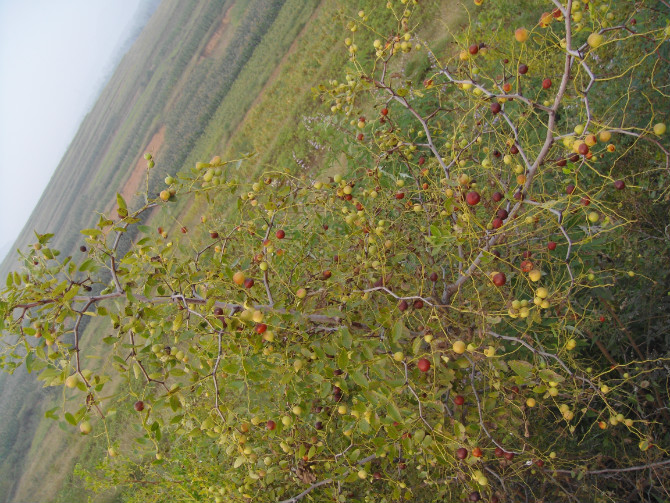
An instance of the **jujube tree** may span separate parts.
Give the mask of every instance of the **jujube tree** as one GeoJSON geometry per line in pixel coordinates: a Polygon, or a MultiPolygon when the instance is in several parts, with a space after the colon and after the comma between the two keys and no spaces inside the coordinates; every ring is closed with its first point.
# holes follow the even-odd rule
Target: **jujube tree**
{"type": "Polygon", "coordinates": [[[21,257],[23,269],[9,276],[2,300],[5,370],[24,364],[49,386],[65,385],[81,404],[77,411],[63,407],[64,418],[85,433],[106,435],[110,458],[101,465],[107,479],[91,483],[105,488],[141,478],[158,484],[133,486],[136,500],[166,501],[174,497],[223,501],[296,501],[308,497],[326,501],[466,500],[509,501],[526,498],[611,500],[620,482],[603,476],[651,476],[649,490],[661,495],[668,466],[667,389],[642,402],[638,397],[667,363],[667,358],[618,362],[600,345],[592,353],[590,332],[601,316],[595,299],[621,278],[645,272],[609,268],[599,255],[634,223],[620,205],[626,194],[667,175],[669,158],[664,125],[652,109],[642,114],[633,84],[645,62],[656,57],[647,103],[666,102],[668,29],[661,13],[666,3],[580,2],[548,2],[534,26],[504,25],[491,32],[484,9],[493,17],[497,4],[478,6],[471,25],[445,50],[435,51],[410,21],[417,2],[388,2],[398,22],[384,33],[366,33],[368,13],[362,11],[349,20],[351,65],[342,82],[330,81],[313,90],[347,141],[345,168],[327,175],[275,168],[253,176],[241,172],[248,160],[202,162],[164,180],[168,186],[134,210],[119,195],[117,214],[101,217],[97,228],[82,230],[86,243],[81,256],[61,259],[44,234],[21,257]],[[157,456],[152,463],[120,448],[104,427],[121,409],[137,416],[139,446],[157,456]],[[169,211],[171,200],[188,197],[201,210],[201,221],[157,229],[141,224],[149,210],[169,211]],[[80,355],[92,337],[104,341],[104,366],[87,370],[80,355]],[[416,50],[426,54],[428,65],[418,81],[403,73],[403,64],[416,50]],[[82,320],[108,318],[107,327],[84,335],[82,320]],[[659,154],[643,164],[630,163],[630,156],[650,148],[659,154]],[[126,233],[138,228],[126,253],[118,251],[126,233]]]}

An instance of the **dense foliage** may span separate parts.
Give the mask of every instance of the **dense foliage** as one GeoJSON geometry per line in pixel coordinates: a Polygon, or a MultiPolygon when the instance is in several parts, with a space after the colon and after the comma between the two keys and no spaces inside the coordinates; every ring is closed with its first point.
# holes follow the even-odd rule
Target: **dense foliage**
{"type": "Polygon", "coordinates": [[[97,489],[128,486],[125,501],[372,501],[533,500],[618,501],[626,493],[636,502],[668,499],[668,385],[667,301],[657,299],[668,292],[668,143],[664,136],[668,105],[669,6],[664,2],[548,2],[535,13],[536,1],[525,4],[536,25],[519,26],[501,2],[476,2],[469,25],[445,47],[435,48],[411,22],[418,2],[387,2],[393,23],[382,33],[367,33],[369,12],[353,13],[345,41],[352,59],[341,80],[314,86],[315,98],[323,102],[321,123],[349,139],[331,176],[274,167],[252,180],[244,180],[244,159],[229,161],[216,157],[167,178],[165,191],[134,210],[119,195],[117,214],[101,216],[97,228],[85,229],[81,256],[62,259],[44,234],[22,257],[24,271],[10,275],[0,305],[4,347],[0,362],[9,372],[21,363],[80,403],[48,412],[108,444],[109,458],[98,466],[80,466],[79,473],[97,489]],[[198,225],[154,229],[141,224],[146,211],[183,197],[205,208],[198,225]],[[95,335],[108,346],[98,367],[85,363],[81,324],[91,317],[109,319],[108,329],[95,335]],[[125,254],[118,251],[124,235],[134,226],[142,233],[125,254]]]}

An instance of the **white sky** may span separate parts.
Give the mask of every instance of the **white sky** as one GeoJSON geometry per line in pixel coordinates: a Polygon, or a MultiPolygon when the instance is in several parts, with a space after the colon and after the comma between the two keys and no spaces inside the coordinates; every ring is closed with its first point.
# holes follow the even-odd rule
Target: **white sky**
{"type": "Polygon", "coordinates": [[[4,249],[15,240],[41,195],[84,116],[95,101],[106,76],[111,74],[116,49],[124,42],[133,24],[133,17],[141,0],[0,0],[0,262],[4,257],[4,249]]]}

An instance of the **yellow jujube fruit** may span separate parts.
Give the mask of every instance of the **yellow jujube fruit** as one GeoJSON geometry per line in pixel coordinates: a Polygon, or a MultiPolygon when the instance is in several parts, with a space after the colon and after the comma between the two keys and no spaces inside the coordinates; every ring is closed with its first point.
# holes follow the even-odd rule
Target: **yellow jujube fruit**
{"type": "Polygon", "coordinates": [[[458,354],[462,354],[465,352],[466,348],[466,344],[462,341],[455,341],[453,345],[453,351],[458,354]]]}
{"type": "Polygon", "coordinates": [[[527,29],[522,27],[515,30],[514,36],[517,42],[523,43],[524,42],[528,39],[529,34],[527,29]]]}

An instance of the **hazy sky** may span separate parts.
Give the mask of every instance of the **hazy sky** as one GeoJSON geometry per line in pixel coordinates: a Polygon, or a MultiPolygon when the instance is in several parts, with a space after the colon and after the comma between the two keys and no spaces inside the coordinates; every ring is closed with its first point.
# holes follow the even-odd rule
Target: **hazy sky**
{"type": "Polygon", "coordinates": [[[38,200],[82,120],[97,96],[104,78],[111,73],[114,56],[133,26],[133,17],[141,0],[0,0],[0,262],[4,256],[5,247],[14,241],[38,200]]]}

